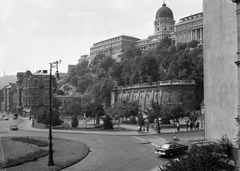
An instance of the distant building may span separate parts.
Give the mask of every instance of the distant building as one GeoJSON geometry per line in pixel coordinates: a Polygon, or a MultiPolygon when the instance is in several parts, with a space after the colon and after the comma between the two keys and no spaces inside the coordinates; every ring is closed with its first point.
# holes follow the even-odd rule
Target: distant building
{"type": "Polygon", "coordinates": [[[175,45],[177,45],[179,43],[188,43],[192,41],[192,40],[196,40],[200,42],[203,42],[203,12],[199,13],[182,18],[179,21],[175,26],[175,31],[172,37],[171,38],[175,41],[175,45]]]}
{"type": "Polygon", "coordinates": [[[68,73],[59,72],[55,72],[54,77],[58,78],[57,79],[57,80],[61,80],[67,77],[68,73]]]}
{"type": "Polygon", "coordinates": [[[170,37],[170,33],[174,32],[174,25],[175,23],[172,10],[165,5],[167,4],[164,3],[161,8],[158,9],[154,22],[154,33],[146,38],[138,41],[136,47],[140,48],[143,51],[155,48],[159,42],[163,39],[167,37],[170,37]]]}
{"type": "Polygon", "coordinates": [[[3,111],[8,112],[9,114],[11,107],[11,98],[10,97],[11,85],[8,85],[3,88],[4,98],[4,102],[3,111]]]}
{"type": "Polygon", "coordinates": [[[9,97],[9,102],[10,106],[9,107],[9,111],[12,113],[16,113],[18,108],[18,99],[19,101],[18,97],[17,84],[18,83],[10,83],[11,89],[10,87],[9,95],[10,99],[9,97]]]}
{"type": "Polygon", "coordinates": [[[90,64],[91,60],[91,57],[89,55],[85,54],[86,55],[81,55],[81,56],[78,61],[78,63],[80,63],[85,60],[87,60],[90,64]]]}
{"type": "Polygon", "coordinates": [[[23,110],[22,101],[22,85],[24,74],[24,72],[18,72],[17,75],[17,90],[18,100],[17,109],[18,107],[17,113],[20,115],[22,115],[22,108],[23,110]]]}
{"type": "Polygon", "coordinates": [[[68,65],[68,74],[70,74],[73,68],[76,68],[76,65],[68,65]]]}
{"type": "Polygon", "coordinates": [[[23,78],[22,87],[22,101],[23,111],[23,115],[28,116],[35,118],[37,117],[46,110],[49,110],[49,75],[46,70],[41,70],[35,73],[31,73],[30,71],[26,71],[23,78]]]}
{"type": "Polygon", "coordinates": [[[101,41],[96,43],[95,42],[91,48],[90,46],[90,60],[91,60],[98,54],[103,54],[106,56],[111,56],[116,59],[118,58],[118,54],[119,56],[123,51],[123,50],[127,49],[136,45],[138,40],[140,40],[141,39],[130,36],[123,35],[119,36],[101,41]]]}

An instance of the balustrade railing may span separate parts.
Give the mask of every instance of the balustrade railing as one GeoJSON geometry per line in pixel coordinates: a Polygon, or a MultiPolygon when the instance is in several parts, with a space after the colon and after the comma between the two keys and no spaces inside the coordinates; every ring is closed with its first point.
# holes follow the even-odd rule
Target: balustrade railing
{"type": "Polygon", "coordinates": [[[136,84],[134,85],[120,86],[115,87],[119,90],[123,90],[137,88],[153,87],[159,86],[174,85],[196,85],[195,80],[169,80],[165,81],[155,82],[150,83],[136,84]]]}

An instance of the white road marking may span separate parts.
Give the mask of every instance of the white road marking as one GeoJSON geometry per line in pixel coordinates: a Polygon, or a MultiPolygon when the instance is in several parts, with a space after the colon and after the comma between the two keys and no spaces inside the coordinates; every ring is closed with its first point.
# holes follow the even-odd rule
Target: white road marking
{"type": "MultiPolygon", "coordinates": [[[[149,141],[135,136],[131,136],[137,139],[142,141],[146,141],[149,142],[149,141]]],[[[150,144],[156,147],[160,147],[160,145],[155,144],[151,142],[148,144],[150,144]]],[[[156,138],[161,139],[165,141],[165,139],[160,137],[154,136],[156,138]]]]}
{"type": "Polygon", "coordinates": [[[160,139],[165,140],[164,138],[156,136],[153,137],[160,139]]]}
{"type": "Polygon", "coordinates": [[[131,136],[142,141],[146,141],[146,140],[135,136],[131,136]]]}
{"type": "Polygon", "coordinates": [[[27,120],[23,120],[25,121],[21,123],[18,127],[19,127],[27,120]]]}

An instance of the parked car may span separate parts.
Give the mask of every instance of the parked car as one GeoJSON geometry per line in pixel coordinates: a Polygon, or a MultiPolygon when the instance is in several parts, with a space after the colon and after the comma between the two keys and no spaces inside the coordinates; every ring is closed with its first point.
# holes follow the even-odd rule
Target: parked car
{"type": "Polygon", "coordinates": [[[11,124],[10,129],[10,130],[14,131],[15,129],[17,131],[18,130],[18,126],[15,124],[11,124]]]}
{"type": "Polygon", "coordinates": [[[9,118],[10,117],[6,116],[5,115],[4,120],[9,120],[9,118]]]}
{"type": "Polygon", "coordinates": [[[187,152],[188,148],[188,146],[186,145],[175,142],[169,142],[162,145],[162,146],[155,149],[155,153],[161,156],[172,156],[178,154],[184,153],[187,152]]]}

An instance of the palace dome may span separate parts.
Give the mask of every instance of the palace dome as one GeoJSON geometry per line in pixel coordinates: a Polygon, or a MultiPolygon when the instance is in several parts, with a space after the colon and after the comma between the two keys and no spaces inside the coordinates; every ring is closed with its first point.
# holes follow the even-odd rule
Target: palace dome
{"type": "Polygon", "coordinates": [[[161,18],[172,18],[173,20],[173,13],[171,9],[167,7],[165,3],[164,3],[161,8],[159,8],[156,14],[156,19],[161,18]]]}

